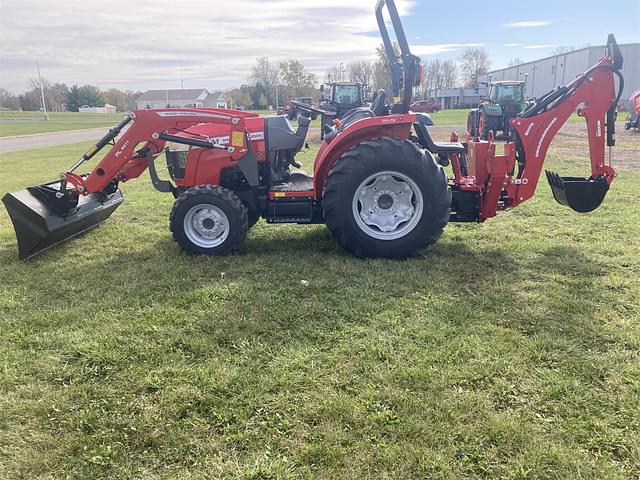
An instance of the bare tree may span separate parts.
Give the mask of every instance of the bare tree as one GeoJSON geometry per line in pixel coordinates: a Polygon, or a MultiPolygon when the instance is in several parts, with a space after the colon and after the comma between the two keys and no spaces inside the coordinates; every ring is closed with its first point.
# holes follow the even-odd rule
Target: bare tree
{"type": "Polygon", "coordinates": [[[341,71],[339,66],[335,65],[332,66],[326,69],[325,74],[325,83],[330,83],[340,81],[341,77],[341,71]]]}
{"type": "Polygon", "coordinates": [[[280,77],[287,91],[288,97],[312,96],[316,87],[316,78],[314,74],[306,69],[304,65],[299,60],[291,60],[280,64],[280,77]]]}
{"type": "MultiPolygon", "coordinates": [[[[374,63],[373,68],[374,90],[383,89],[390,95],[392,90],[392,83],[391,72],[389,68],[389,61],[384,45],[381,45],[376,48],[376,53],[378,58],[374,63]]],[[[393,45],[396,56],[400,56],[400,49],[397,43],[393,45]]]]}
{"type": "Polygon", "coordinates": [[[508,67],[514,67],[525,63],[522,59],[518,58],[511,58],[508,63],[508,67]]]}
{"type": "Polygon", "coordinates": [[[366,85],[370,85],[373,75],[373,66],[371,62],[357,60],[347,64],[347,70],[348,76],[350,81],[354,82],[358,82],[366,85]]]}
{"type": "Polygon", "coordinates": [[[0,107],[12,110],[20,110],[20,102],[18,97],[10,92],[3,88],[0,88],[0,107]]]}
{"type": "Polygon", "coordinates": [[[458,84],[458,69],[456,64],[454,60],[445,60],[442,64],[443,88],[455,88],[458,84]]]}
{"type": "Polygon", "coordinates": [[[464,81],[464,86],[468,88],[474,87],[478,82],[479,77],[487,73],[490,67],[489,55],[486,49],[482,47],[475,47],[473,48],[467,48],[459,59],[461,74],[464,81]]]}
{"type": "Polygon", "coordinates": [[[422,87],[424,95],[430,94],[432,91],[437,89],[452,88],[457,85],[457,68],[455,62],[452,60],[446,60],[435,59],[423,63],[424,79],[422,87]]]}
{"type": "Polygon", "coordinates": [[[250,78],[256,85],[262,88],[267,99],[267,104],[275,103],[275,87],[278,81],[279,74],[279,70],[276,65],[271,64],[268,57],[258,57],[256,63],[252,68],[252,72],[250,78]]]}

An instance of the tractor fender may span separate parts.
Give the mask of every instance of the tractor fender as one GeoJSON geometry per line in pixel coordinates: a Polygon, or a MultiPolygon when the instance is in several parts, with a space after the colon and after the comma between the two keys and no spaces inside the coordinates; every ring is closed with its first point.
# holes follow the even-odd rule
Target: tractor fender
{"type": "Polygon", "coordinates": [[[500,105],[495,104],[495,105],[486,104],[481,107],[481,108],[484,112],[486,116],[498,117],[502,117],[503,113],[503,111],[500,105]]]}
{"type": "Polygon", "coordinates": [[[324,142],[321,146],[316,159],[314,170],[314,188],[316,199],[321,199],[322,197],[327,176],[339,158],[346,152],[350,150],[355,146],[371,139],[383,137],[391,137],[405,139],[409,138],[412,126],[416,121],[416,114],[403,114],[401,115],[394,115],[374,117],[361,120],[349,125],[328,142],[324,142]]]}

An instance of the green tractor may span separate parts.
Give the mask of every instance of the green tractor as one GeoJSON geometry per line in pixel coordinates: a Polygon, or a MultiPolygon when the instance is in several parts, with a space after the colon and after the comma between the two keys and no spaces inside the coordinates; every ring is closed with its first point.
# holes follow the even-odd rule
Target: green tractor
{"type": "Polygon", "coordinates": [[[482,100],[478,108],[471,111],[468,118],[468,131],[474,138],[478,137],[486,141],[489,137],[489,132],[493,132],[494,138],[498,136],[498,132],[502,132],[504,136],[508,136],[510,129],[510,123],[513,118],[525,109],[526,104],[525,99],[525,82],[521,81],[499,81],[491,84],[488,98],[482,100]]]}

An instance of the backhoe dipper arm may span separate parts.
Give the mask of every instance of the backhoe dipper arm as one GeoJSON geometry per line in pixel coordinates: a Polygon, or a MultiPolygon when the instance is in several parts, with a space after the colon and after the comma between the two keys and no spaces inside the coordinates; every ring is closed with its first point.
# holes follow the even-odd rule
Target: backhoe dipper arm
{"type": "Polygon", "coordinates": [[[591,167],[591,179],[595,181],[605,181],[609,186],[617,174],[605,157],[605,144],[611,148],[615,143],[615,110],[618,99],[613,75],[618,75],[622,82],[615,60],[608,56],[602,58],[596,65],[569,84],[554,91],[539,99],[535,104],[513,120],[511,124],[516,133],[519,172],[517,177],[506,187],[511,207],[523,202],[534,195],[549,146],[560,129],[574,112],[585,118],[587,125],[591,167]]]}
{"type": "Polygon", "coordinates": [[[181,109],[179,110],[143,110],[129,113],[123,122],[113,129],[93,147],[67,172],[63,174],[63,183],[71,186],[73,191],[83,195],[101,192],[113,181],[126,181],[141,175],[147,167],[146,155],[137,155],[138,151],[152,150],[154,155],[161,154],[166,141],[162,139],[164,134],[176,133],[193,126],[205,123],[225,124],[230,126],[230,146],[217,146],[211,143],[211,148],[226,148],[233,159],[238,160],[246,154],[248,150],[244,118],[253,114],[232,114],[226,111],[197,109],[181,109]],[[85,177],[73,173],[81,164],[92,158],[104,147],[114,141],[122,129],[130,123],[131,125],[89,175],[85,177]]]}

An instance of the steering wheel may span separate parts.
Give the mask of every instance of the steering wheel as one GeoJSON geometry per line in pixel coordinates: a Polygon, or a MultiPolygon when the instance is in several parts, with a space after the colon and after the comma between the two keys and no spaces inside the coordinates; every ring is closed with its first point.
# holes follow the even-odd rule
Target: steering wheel
{"type": "Polygon", "coordinates": [[[332,112],[316,108],[309,105],[297,101],[291,100],[290,103],[298,108],[302,110],[305,110],[311,113],[314,113],[322,115],[330,116],[334,116],[338,113],[336,112],[332,112]]]}

